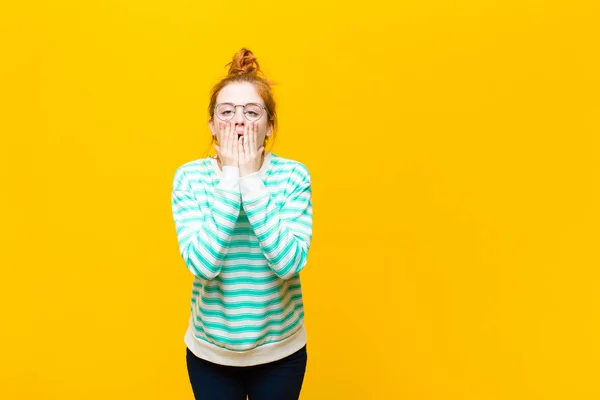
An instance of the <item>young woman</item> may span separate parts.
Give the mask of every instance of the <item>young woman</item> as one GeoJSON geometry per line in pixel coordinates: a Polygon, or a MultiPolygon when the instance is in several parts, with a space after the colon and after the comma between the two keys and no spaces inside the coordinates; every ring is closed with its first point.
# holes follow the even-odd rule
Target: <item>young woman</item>
{"type": "Polygon", "coordinates": [[[222,400],[286,400],[299,399],[307,362],[306,338],[303,303],[299,273],[305,266],[312,236],[311,176],[306,166],[297,161],[278,156],[265,150],[267,140],[272,137],[277,125],[276,106],[270,83],[262,74],[257,61],[250,50],[243,48],[233,56],[228,75],[213,87],[210,98],[208,123],[217,155],[188,162],[178,168],[173,179],[172,210],[181,255],[193,277],[189,325],[185,335],[187,368],[195,399],[222,400]]]}

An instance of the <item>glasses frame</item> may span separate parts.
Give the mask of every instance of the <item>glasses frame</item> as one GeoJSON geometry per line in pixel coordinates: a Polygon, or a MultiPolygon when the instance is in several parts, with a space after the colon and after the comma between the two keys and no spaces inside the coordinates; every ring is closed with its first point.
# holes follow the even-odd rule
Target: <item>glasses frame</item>
{"type": "Polygon", "coordinates": [[[257,121],[261,119],[263,115],[268,114],[268,111],[266,110],[266,106],[265,106],[261,104],[252,102],[244,104],[234,104],[230,102],[223,102],[216,104],[214,108],[214,113],[220,121],[227,121],[231,120],[236,117],[235,116],[235,112],[237,112],[237,107],[241,106],[241,107],[245,108],[245,106],[250,104],[258,106],[263,109],[263,112],[258,119],[250,119],[246,116],[246,112],[243,112],[244,118],[248,120],[249,121],[257,121]],[[218,106],[222,105],[223,104],[229,104],[233,106],[235,111],[231,118],[227,119],[223,119],[218,116],[217,110],[218,106]]]}

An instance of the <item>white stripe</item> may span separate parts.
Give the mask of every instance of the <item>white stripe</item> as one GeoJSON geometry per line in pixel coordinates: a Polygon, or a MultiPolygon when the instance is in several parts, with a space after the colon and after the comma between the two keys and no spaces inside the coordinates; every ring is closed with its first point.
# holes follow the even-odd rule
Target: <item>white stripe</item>
{"type": "MultiPolygon", "coordinates": [[[[266,312],[280,308],[287,300],[291,296],[285,295],[287,296],[281,301],[283,302],[267,306],[263,309],[259,309],[247,307],[231,309],[225,307],[221,305],[206,304],[202,304],[202,308],[209,310],[221,311],[228,315],[234,316],[237,315],[264,315],[266,312]]],[[[302,305],[303,303],[301,298],[291,301],[291,308],[299,304],[302,305]]],[[[196,306],[199,306],[198,302],[196,306]]]]}
{"type": "Polygon", "coordinates": [[[194,309],[193,317],[196,325],[202,326],[207,332],[215,334],[215,335],[227,337],[229,339],[250,339],[262,336],[270,330],[275,329],[277,330],[284,329],[292,324],[295,324],[298,319],[297,317],[289,319],[284,323],[266,327],[258,332],[239,332],[233,333],[223,329],[211,327],[209,328],[203,326],[202,322],[195,319],[197,314],[194,309]]]}
{"type": "MultiPolygon", "coordinates": [[[[302,305],[302,301],[298,300],[292,303],[280,313],[276,314],[272,314],[267,317],[260,320],[253,319],[229,320],[216,316],[207,316],[200,311],[198,313],[202,321],[217,323],[230,327],[261,326],[268,322],[278,320],[284,318],[293,310],[296,305],[302,305]]],[[[296,315],[300,314],[304,309],[300,307],[295,310],[296,315]]],[[[294,316],[289,319],[295,320],[294,316]]],[[[281,325],[274,325],[274,327],[281,325]]],[[[228,313],[226,314],[230,315],[232,314],[228,313]]]]}
{"type": "Polygon", "coordinates": [[[268,268],[267,262],[265,258],[256,260],[252,259],[246,259],[242,258],[240,259],[236,259],[226,258],[224,261],[224,266],[229,266],[234,267],[241,266],[258,267],[262,266],[268,268]]]}
{"type": "Polygon", "coordinates": [[[273,271],[270,269],[266,269],[262,271],[231,271],[224,267],[219,275],[223,278],[264,278],[273,276],[273,271]]]}
{"type": "Polygon", "coordinates": [[[286,283],[280,279],[274,281],[266,283],[223,283],[221,282],[212,284],[208,283],[204,285],[204,288],[215,287],[221,287],[224,291],[243,290],[271,290],[276,287],[283,288],[287,287],[286,283]]]}
{"type": "MultiPolygon", "coordinates": [[[[264,296],[251,296],[245,295],[228,297],[227,301],[223,301],[229,306],[234,307],[233,303],[244,302],[266,302],[270,300],[279,299],[281,298],[281,292],[277,292],[264,296]]],[[[203,290],[202,294],[203,298],[224,300],[223,295],[217,292],[204,292],[203,290]]],[[[292,295],[301,293],[301,287],[293,290],[287,290],[292,295]]]]}

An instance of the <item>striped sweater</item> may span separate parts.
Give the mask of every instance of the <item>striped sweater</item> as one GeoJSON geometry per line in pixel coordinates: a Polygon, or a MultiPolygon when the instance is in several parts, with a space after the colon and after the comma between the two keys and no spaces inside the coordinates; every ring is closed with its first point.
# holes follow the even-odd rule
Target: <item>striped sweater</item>
{"type": "Polygon", "coordinates": [[[225,166],[220,170],[216,158],[208,157],[185,163],[176,170],[172,190],[172,211],[180,252],[187,268],[194,276],[191,295],[191,313],[184,341],[187,346],[196,356],[218,364],[241,366],[255,365],[277,360],[293,353],[306,344],[306,333],[304,327],[304,311],[299,273],[306,265],[312,234],[312,212],[311,179],[308,169],[302,163],[266,152],[263,164],[259,171],[241,178],[237,167],[225,166]]]}

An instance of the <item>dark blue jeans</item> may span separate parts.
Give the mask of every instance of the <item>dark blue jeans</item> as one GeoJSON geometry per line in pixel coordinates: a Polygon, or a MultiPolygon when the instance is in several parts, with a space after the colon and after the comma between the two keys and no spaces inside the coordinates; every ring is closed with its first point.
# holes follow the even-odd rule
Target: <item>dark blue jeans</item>
{"type": "Polygon", "coordinates": [[[186,347],[186,360],[188,373],[194,396],[196,400],[246,400],[246,396],[251,400],[298,400],[304,378],[307,361],[306,345],[293,354],[277,361],[253,366],[240,367],[215,364],[197,357],[186,347]]]}

